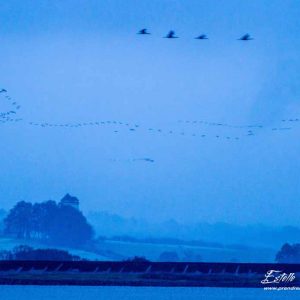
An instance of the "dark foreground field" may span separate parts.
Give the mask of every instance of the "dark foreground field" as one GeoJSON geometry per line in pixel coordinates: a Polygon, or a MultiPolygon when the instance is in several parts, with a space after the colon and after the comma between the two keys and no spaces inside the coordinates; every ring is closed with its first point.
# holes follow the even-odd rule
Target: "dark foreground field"
{"type": "MultiPolygon", "coordinates": [[[[297,277],[300,272],[300,264],[264,264],[242,263],[195,263],[165,262],[161,263],[157,262],[108,262],[88,261],[72,262],[50,261],[0,261],[0,284],[21,285],[70,285],[95,286],[99,285],[114,286],[163,286],[218,287],[261,287],[266,286],[260,282],[265,278],[265,274],[270,270],[277,270],[288,274],[295,273],[295,279],[290,282],[281,282],[279,286],[300,286],[300,282],[297,277]]],[[[277,282],[272,286],[278,286],[277,282]]]]}

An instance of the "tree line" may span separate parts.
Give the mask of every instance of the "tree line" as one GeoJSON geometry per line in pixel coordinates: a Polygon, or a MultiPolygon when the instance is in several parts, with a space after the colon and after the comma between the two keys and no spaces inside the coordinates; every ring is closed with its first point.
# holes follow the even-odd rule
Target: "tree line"
{"type": "Polygon", "coordinates": [[[82,246],[89,242],[93,236],[93,229],[84,216],[80,211],[70,206],[62,205],[51,200],[39,203],[34,203],[22,201],[18,202],[9,212],[4,221],[4,234],[20,239],[30,239],[41,240],[50,244],[73,247],[82,246]]]}
{"type": "Polygon", "coordinates": [[[279,263],[300,263],[300,244],[296,243],[297,244],[293,244],[285,243],[277,254],[275,260],[279,263]]]}
{"type": "Polygon", "coordinates": [[[13,248],[11,251],[5,250],[0,251],[0,260],[32,260],[34,261],[39,260],[43,261],[47,260],[56,261],[78,261],[82,260],[79,256],[73,255],[68,252],[63,250],[53,249],[35,249],[31,247],[25,245],[21,245],[13,248]]]}

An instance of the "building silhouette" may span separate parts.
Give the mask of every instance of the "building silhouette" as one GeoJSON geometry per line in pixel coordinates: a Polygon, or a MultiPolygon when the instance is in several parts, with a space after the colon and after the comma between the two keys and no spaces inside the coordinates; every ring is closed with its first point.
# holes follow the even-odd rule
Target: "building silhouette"
{"type": "Polygon", "coordinates": [[[79,210],[79,202],[78,198],[75,197],[70,195],[68,192],[60,201],[60,205],[65,206],[70,206],[78,210],[79,210]]]}

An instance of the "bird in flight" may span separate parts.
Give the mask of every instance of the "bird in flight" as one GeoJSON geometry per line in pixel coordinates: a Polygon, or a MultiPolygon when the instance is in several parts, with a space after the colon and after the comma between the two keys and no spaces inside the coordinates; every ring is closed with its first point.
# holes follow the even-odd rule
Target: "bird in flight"
{"type": "Polygon", "coordinates": [[[139,159],[147,162],[149,162],[153,163],[155,161],[153,159],[149,158],[142,158],[144,159],[139,159]]]}
{"type": "Polygon", "coordinates": [[[246,34],[244,35],[237,40],[246,41],[253,40],[252,36],[251,38],[249,34],[246,34]]]}
{"type": "Polygon", "coordinates": [[[179,37],[175,36],[175,32],[173,30],[169,31],[169,33],[163,38],[169,38],[169,39],[173,38],[177,38],[179,37]]]}
{"type": "Polygon", "coordinates": [[[146,28],[142,29],[136,34],[143,34],[141,35],[150,34],[147,30],[146,28]]]}
{"type": "Polygon", "coordinates": [[[8,91],[6,89],[2,89],[1,88],[0,93],[4,93],[8,91]]]}
{"type": "Polygon", "coordinates": [[[203,34],[202,34],[197,37],[194,38],[196,39],[203,40],[207,40],[208,39],[207,35],[203,34]]]}

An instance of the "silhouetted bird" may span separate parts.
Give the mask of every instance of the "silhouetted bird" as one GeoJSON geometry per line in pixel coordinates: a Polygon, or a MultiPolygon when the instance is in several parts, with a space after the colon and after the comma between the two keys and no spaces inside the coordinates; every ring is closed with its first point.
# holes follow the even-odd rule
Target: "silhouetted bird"
{"type": "Polygon", "coordinates": [[[177,38],[179,37],[175,36],[175,32],[173,30],[169,31],[169,33],[163,38],[169,38],[169,39],[173,38],[177,38]]]}
{"type": "Polygon", "coordinates": [[[205,40],[209,38],[204,34],[203,34],[199,36],[194,39],[205,40]]]}
{"type": "Polygon", "coordinates": [[[141,35],[150,34],[147,30],[146,28],[142,29],[136,34],[143,34],[141,35]]]}
{"type": "Polygon", "coordinates": [[[2,89],[1,88],[0,93],[4,93],[8,91],[6,89],[2,89]]]}
{"type": "Polygon", "coordinates": [[[154,160],[149,158],[144,158],[143,160],[148,162],[152,162],[153,164],[154,160]]]}
{"type": "Polygon", "coordinates": [[[253,38],[251,38],[249,34],[246,34],[244,35],[240,38],[237,40],[246,41],[253,40],[253,38]]]}

